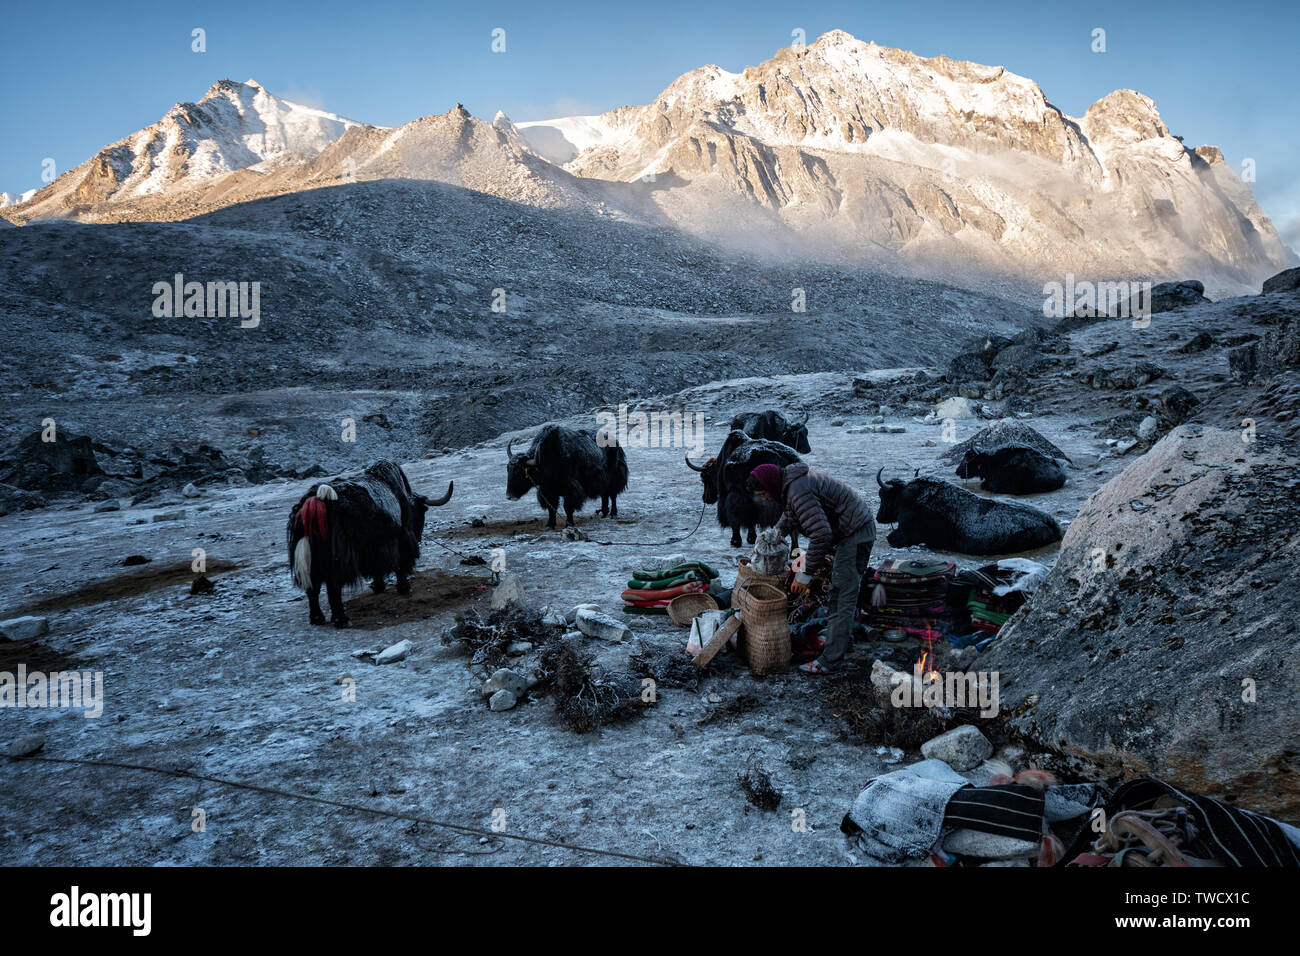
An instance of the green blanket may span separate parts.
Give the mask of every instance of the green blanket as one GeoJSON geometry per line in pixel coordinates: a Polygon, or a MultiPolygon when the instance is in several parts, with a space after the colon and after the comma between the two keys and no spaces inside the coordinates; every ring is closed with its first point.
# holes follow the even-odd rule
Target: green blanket
{"type": "Polygon", "coordinates": [[[663,590],[673,588],[689,582],[702,582],[706,583],[711,579],[705,572],[692,569],[675,577],[660,579],[647,579],[636,577],[629,580],[627,584],[628,588],[639,590],[663,590]]]}
{"type": "Polygon", "coordinates": [[[719,576],[718,572],[703,562],[687,562],[665,570],[644,569],[633,571],[633,580],[643,582],[639,587],[649,587],[655,590],[669,585],[660,583],[672,579],[681,578],[689,572],[694,572],[704,576],[696,578],[687,578],[683,580],[711,580],[719,576]]]}

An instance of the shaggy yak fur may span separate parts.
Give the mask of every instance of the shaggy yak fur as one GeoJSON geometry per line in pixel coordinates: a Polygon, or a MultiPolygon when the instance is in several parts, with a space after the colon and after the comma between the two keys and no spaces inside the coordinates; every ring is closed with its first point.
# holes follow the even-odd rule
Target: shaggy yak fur
{"type": "Polygon", "coordinates": [[[1066,474],[1059,462],[1034,449],[1017,446],[1008,446],[992,452],[970,450],[966,452],[956,471],[957,476],[963,478],[980,478],[982,489],[990,492],[1023,495],[1057,490],[1065,484],[1066,474]]]}
{"type": "Polygon", "coordinates": [[[740,529],[745,528],[749,545],[756,543],[756,527],[772,527],[779,521],[781,512],[779,504],[763,510],[754,500],[745,485],[749,475],[758,464],[770,463],[782,467],[801,460],[794,449],[777,441],[752,439],[741,430],[732,428],[719,453],[701,466],[694,465],[687,455],[687,466],[700,473],[703,486],[703,502],[717,505],[717,519],[720,527],[732,529],[731,547],[742,547],[740,529]]]}
{"type": "Polygon", "coordinates": [[[394,462],[380,459],[358,477],[313,485],[293,508],[287,526],[288,553],[295,584],[307,591],[310,607],[310,619],[313,624],[326,623],[318,601],[321,584],[325,584],[333,625],[345,628],[349,622],[343,607],[342,590],[368,580],[376,593],[384,591],[386,575],[395,572],[399,594],[411,591],[408,579],[418,555],[427,507],[444,505],[452,496],[452,482],[440,500],[414,494],[404,471],[394,462]]]}
{"type": "Polygon", "coordinates": [[[899,548],[922,544],[933,549],[975,555],[999,555],[1031,550],[1060,540],[1063,533],[1050,515],[1024,504],[998,501],[981,497],[943,480],[921,477],[905,482],[896,478],[885,484],[877,473],[881,504],[876,517],[878,523],[898,525],[887,537],[890,546],[899,548]]]}
{"type": "Polygon", "coordinates": [[[731,430],[741,430],[752,439],[765,439],[785,444],[801,455],[811,453],[806,422],[807,414],[799,423],[792,423],[774,409],[761,412],[749,412],[736,415],[731,424],[731,430]]]}
{"type": "Polygon", "coordinates": [[[563,505],[567,526],[574,526],[574,512],[580,511],[589,499],[599,498],[601,502],[600,516],[617,516],[617,497],[627,486],[629,474],[624,449],[616,444],[602,447],[597,443],[597,431],[579,431],[556,425],[546,425],[536,435],[526,452],[512,453],[512,443],[507,444],[507,498],[517,500],[535,487],[538,502],[548,513],[547,529],[556,529],[557,508],[563,505]]]}

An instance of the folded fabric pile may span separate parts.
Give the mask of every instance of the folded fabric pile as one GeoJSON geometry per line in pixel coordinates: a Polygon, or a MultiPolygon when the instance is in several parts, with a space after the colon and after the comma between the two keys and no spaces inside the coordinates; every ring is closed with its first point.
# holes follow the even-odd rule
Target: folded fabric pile
{"type": "Polygon", "coordinates": [[[964,589],[969,592],[964,604],[969,613],[971,626],[978,631],[995,635],[1011,616],[1029,597],[1048,572],[1046,566],[1022,557],[1001,560],[972,571],[961,571],[954,578],[954,593],[964,589]]]}
{"type": "Polygon", "coordinates": [[[710,583],[718,577],[718,572],[703,562],[689,561],[661,569],[651,568],[635,571],[621,595],[624,605],[624,611],[635,613],[664,613],[672,599],[683,594],[709,591],[710,583]]]}
{"type": "Polygon", "coordinates": [[[955,563],[935,559],[895,559],[886,561],[865,578],[862,594],[865,603],[863,619],[868,625],[881,631],[899,630],[926,640],[933,640],[942,636],[940,619],[946,616],[948,609],[948,581],[956,569],[955,563]]]}

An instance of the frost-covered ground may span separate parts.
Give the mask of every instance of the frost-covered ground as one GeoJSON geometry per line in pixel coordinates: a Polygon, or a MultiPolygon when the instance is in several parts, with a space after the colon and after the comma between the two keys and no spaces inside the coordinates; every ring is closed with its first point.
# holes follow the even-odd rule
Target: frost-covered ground
{"type": "MultiPolygon", "coordinates": [[[[57,710],[12,710],[2,716],[5,742],[33,733],[46,737],[43,754],[173,767],[351,804],[488,828],[499,808],[511,833],[694,863],[836,864],[865,861],[848,847],[837,826],[860,787],[884,767],[872,748],[847,743],[818,683],[802,674],[756,679],[730,654],[695,692],[660,687],[657,704],[629,722],[579,736],[561,725],[546,697],[501,714],[488,711],[465,657],[438,641],[456,610],[487,605],[487,575],[434,543],[481,555],[500,545],[529,602],[560,608],[591,600],[616,613],[627,573],[655,554],[686,552],[734,575],[734,552],[710,515],[686,543],[647,548],[575,542],[541,528],[545,519],[533,500],[504,500],[505,436],[405,466],[417,490],[438,493],[453,478],[457,493],[431,517],[413,597],[359,592],[348,605],[355,628],[311,627],[303,597],[289,586],[283,543],[283,521],[307,482],[205,490],[180,520],[152,521],[178,505],[93,514],[88,503],[0,518],[5,547],[0,576],[0,607],[48,615],[53,632],[33,643],[0,646],[1,669],[103,670],[107,705],[98,720],[57,710]],[[756,752],[785,797],[776,812],[749,805],[735,778],[756,752]],[[378,667],[352,656],[407,638],[416,643],[409,659],[378,667]],[[204,548],[215,592],[190,594],[192,549],[204,548]],[[757,707],[736,715],[726,710],[743,694],[757,697],[757,707]],[[356,679],[356,702],[343,702],[342,676],[356,679]],[[808,833],[791,828],[795,809],[806,812],[808,833]],[[139,568],[120,566],[133,553],[153,559],[139,568]]],[[[601,857],[512,841],[488,842],[423,825],[151,773],[29,761],[0,763],[0,829],[11,863],[596,863],[601,857]],[[191,831],[193,808],[206,812],[206,832],[191,831]]],[[[810,463],[871,492],[880,465],[938,470],[939,428],[894,415],[904,434],[849,433],[878,410],[853,396],[850,375],[824,374],[708,385],[674,397],[711,418],[709,446],[720,444],[729,415],[742,407],[812,407],[810,463]]],[[[699,477],[683,466],[681,448],[628,449],[633,478],[616,520],[580,516],[578,525],[599,540],[660,541],[689,532],[700,512],[699,477]]],[[[1064,489],[1034,500],[1065,524],[1092,490],[1122,466],[1067,413],[1031,422],[1077,462],[1064,489]]],[[[635,635],[678,650],[687,635],[664,620],[630,618],[635,635]]],[[[632,646],[592,643],[601,665],[618,671],[632,646]]],[[[858,667],[869,668],[873,649],[858,645],[858,667]]],[[[956,439],[965,439],[982,423],[959,422],[956,439]]],[[[889,555],[882,528],[876,559],[889,555]]]]}

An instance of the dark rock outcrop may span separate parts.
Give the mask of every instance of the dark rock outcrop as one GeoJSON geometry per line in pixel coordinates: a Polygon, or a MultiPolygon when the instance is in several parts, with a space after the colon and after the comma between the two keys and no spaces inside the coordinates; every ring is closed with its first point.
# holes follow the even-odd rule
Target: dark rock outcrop
{"type": "Polygon", "coordinates": [[[1204,284],[1197,280],[1184,280],[1184,281],[1160,283],[1153,287],[1151,293],[1151,314],[1164,312],[1188,305],[1194,305],[1209,301],[1204,295],[1204,284]]]}
{"type": "Polygon", "coordinates": [[[1000,673],[1003,717],[1011,730],[1095,774],[1112,777],[1154,774],[1177,785],[1296,823],[1300,819],[1300,660],[1295,623],[1300,615],[1300,462],[1287,444],[1260,439],[1246,444],[1240,432],[1183,424],[1091,497],[1067,530],[1057,562],[1043,584],[972,668],[1000,673]]]}
{"type": "Polygon", "coordinates": [[[53,493],[79,490],[92,478],[103,474],[97,461],[90,437],[56,432],[55,441],[43,441],[43,433],[39,430],[28,435],[0,461],[0,481],[26,490],[53,493]]]}
{"type": "Polygon", "coordinates": [[[1300,291],[1300,266],[1279,273],[1264,281],[1261,294],[1269,294],[1300,291]]]}

